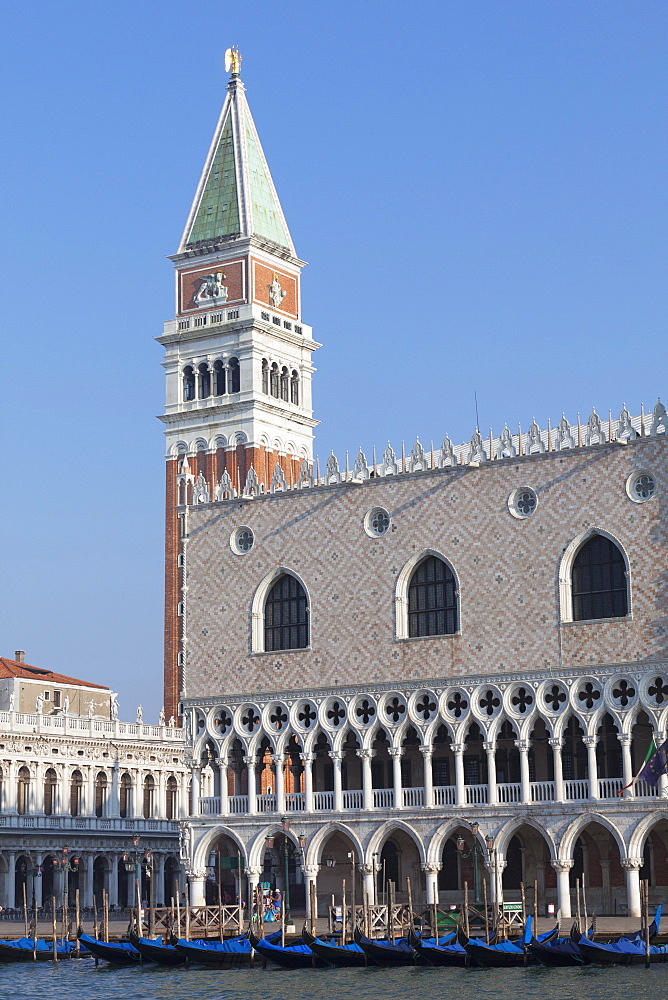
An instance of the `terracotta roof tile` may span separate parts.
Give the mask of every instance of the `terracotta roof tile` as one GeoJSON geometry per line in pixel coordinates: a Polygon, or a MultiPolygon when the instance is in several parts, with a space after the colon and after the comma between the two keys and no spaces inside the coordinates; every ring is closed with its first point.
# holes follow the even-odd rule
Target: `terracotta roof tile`
{"type": "Polygon", "coordinates": [[[108,687],[77,679],[48,670],[6,658],[0,656],[0,678],[22,677],[27,679],[43,681],[52,684],[73,685],[99,689],[105,691],[111,690],[108,687]]]}

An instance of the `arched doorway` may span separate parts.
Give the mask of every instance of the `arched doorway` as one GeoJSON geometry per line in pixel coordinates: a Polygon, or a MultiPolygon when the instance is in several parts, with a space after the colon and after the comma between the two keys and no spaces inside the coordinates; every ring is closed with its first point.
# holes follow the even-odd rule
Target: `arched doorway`
{"type": "Polygon", "coordinates": [[[106,858],[102,856],[97,856],[93,863],[93,892],[99,911],[103,904],[103,892],[107,887],[108,864],[106,858]]]}
{"type": "Polygon", "coordinates": [[[267,887],[280,890],[284,895],[286,907],[292,913],[303,913],[305,909],[305,896],[303,876],[301,869],[301,851],[294,843],[292,839],[282,832],[275,832],[266,838],[262,873],[259,880],[267,887]]]}
{"type": "Polygon", "coordinates": [[[523,825],[514,832],[507,845],[504,854],[506,866],[502,874],[502,884],[504,900],[518,902],[521,898],[521,884],[525,885],[525,892],[532,908],[534,885],[537,889],[539,906],[544,913],[544,904],[556,902],[556,873],[551,864],[550,847],[542,834],[532,826],[523,825]]]}
{"type": "Polygon", "coordinates": [[[574,864],[570,871],[571,896],[574,900],[576,896],[575,890],[578,882],[586,894],[588,914],[595,912],[600,915],[621,915],[627,913],[626,883],[625,874],[621,866],[619,847],[614,837],[609,830],[600,823],[591,822],[580,832],[573,849],[574,864]]]}
{"type": "Polygon", "coordinates": [[[164,872],[164,899],[165,905],[171,905],[172,900],[176,901],[180,896],[179,883],[180,863],[174,856],[168,856],[165,861],[164,872]]]}
{"type": "MultiPolygon", "coordinates": [[[[212,847],[207,860],[207,880],[205,888],[207,905],[218,905],[219,901],[223,904],[234,904],[238,898],[240,879],[243,886],[243,874],[245,867],[245,860],[236,843],[228,835],[223,835],[216,841],[212,847]]],[[[171,895],[173,893],[173,877],[171,895]]]]}
{"type": "Polygon", "coordinates": [[[405,830],[397,829],[390,831],[374,857],[376,864],[377,898],[379,902],[385,903],[388,899],[390,882],[394,883],[396,902],[407,902],[407,877],[411,882],[413,900],[415,905],[424,893],[423,879],[420,867],[420,856],[418,848],[414,840],[405,830]]]}

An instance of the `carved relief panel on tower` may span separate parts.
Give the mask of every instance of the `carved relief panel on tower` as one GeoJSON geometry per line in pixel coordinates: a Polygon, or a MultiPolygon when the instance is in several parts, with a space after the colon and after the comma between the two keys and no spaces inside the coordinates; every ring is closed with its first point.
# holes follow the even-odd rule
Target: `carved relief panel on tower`
{"type": "Polygon", "coordinates": [[[296,318],[298,317],[298,291],[297,278],[285,272],[269,266],[256,260],[252,260],[253,272],[253,295],[254,301],[269,307],[273,310],[288,314],[296,318]]]}
{"type": "Polygon", "coordinates": [[[246,302],[247,296],[246,260],[238,259],[230,261],[211,263],[207,266],[179,272],[179,297],[178,310],[179,314],[201,309],[246,302]]]}

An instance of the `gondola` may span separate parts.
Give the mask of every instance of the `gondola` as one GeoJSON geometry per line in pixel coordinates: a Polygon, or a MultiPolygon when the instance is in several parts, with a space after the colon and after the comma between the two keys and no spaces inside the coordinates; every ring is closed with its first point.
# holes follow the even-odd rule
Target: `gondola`
{"type": "Polygon", "coordinates": [[[78,935],[79,940],[94,957],[114,965],[132,965],[140,963],[141,957],[138,951],[128,942],[111,942],[100,940],[80,931],[78,935]]]}
{"type": "Polygon", "coordinates": [[[421,959],[429,965],[446,966],[455,966],[464,967],[467,963],[467,956],[465,948],[456,940],[456,933],[447,936],[447,940],[441,938],[438,945],[431,940],[422,939],[415,931],[411,930],[408,936],[409,942],[421,959]]]}
{"type": "Polygon", "coordinates": [[[262,939],[258,938],[252,929],[249,932],[249,940],[252,947],[264,958],[282,968],[291,969],[300,969],[318,967],[325,967],[326,963],[320,958],[305,944],[301,943],[283,947],[269,942],[266,938],[262,939]]]}
{"type": "MultiPolygon", "coordinates": [[[[531,915],[528,915],[522,934],[518,941],[502,940],[494,944],[488,944],[477,939],[466,937],[463,932],[459,932],[459,941],[465,949],[471,964],[481,967],[492,967],[497,968],[520,967],[535,964],[537,960],[528,948],[529,943],[533,938],[533,921],[531,915]]],[[[540,943],[545,943],[555,939],[558,933],[558,924],[555,928],[538,936],[536,940],[540,943]]]]}
{"type": "Polygon", "coordinates": [[[130,943],[139,953],[142,961],[154,962],[159,965],[172,966],[184,964],[186,960],[184,955],[171,944],[164,944],[161,938],[152,939],[141,937],[132,931],[128,934],[130,943]]]}
{"type": "Polygon", "coordinates": [[[366,967],[369,963],[368,957],[360,946],[354,942],[344,945],[337,945],[323,940],[313,935],[304,927],[302,934],[302,938],[305,944],[311,948],[313,952],[329,966],[336,967],[366,967]]]}
{"type": "Polygon", "coordinates": [[[649,955],[647,957],[646,942],[638,938],[633,940],[622,938],[616,941],[607,943],[591,941],[583,936],[579,943],[579,947],[586,961],[592,964],[609,965],[645,965],[648,957],[650,963],[668,963],[668,946],[657,947],[653,945],[649,945],[649,955]]]}
{"type": "MultiPolygon", "coordinates": [[[[570,935],[543,942],[534,938],[528,944],[528,948],[531,954],[540,964],[551,967],[580,966],[586,962],[578,945],[573,938],[573,930],[570,935]]],[[[587,936],[591,938],[593,931],[593,926],[587,936]]],[[[577,929],[577,924],[573,924],[573,928],[577,929]]]]}
{"type": "Polygon", "coordinates": [[[393,942],[377,941],[367,937],[356,927],[354,933],[354,942],[362,949],[373,964],[382,966],[411,965],[416,964],[417,954],[406,937],[393,942]]]}
{"type": "MultiPolygon", "coordinates": [[[[53,941],[46,939],[37,939],[35,943],[31,937],[24,937],[14,940],[0,940],[0,963],[7,962],[16,962],[49,961],[53,959],[53,941]]],[[[62,940],[57,941],[56,954],[59,960],[72,958],[76,952],[76,943],[62,940]]]]}
{"type": "MultiPolygon", "coordinates": [[[[174,946],[187,962],[219,967],[231,968],[246,967],[250,965],[252,950],[248,933],[222,941],[216,940],[187,940],[182,938],[175,941],[174,946]]],[[[281,931],[268,935],[265,940],[272,945],[280,942],[281,931]]]]}

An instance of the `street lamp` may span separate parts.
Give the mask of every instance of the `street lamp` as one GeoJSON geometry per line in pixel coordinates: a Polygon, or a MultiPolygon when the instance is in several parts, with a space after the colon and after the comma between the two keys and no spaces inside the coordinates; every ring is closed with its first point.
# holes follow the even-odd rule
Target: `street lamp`
{"type": "MultiPolygon", "coordinates": [[[[139,886],[141,898],[142,892],[141,875],[142,869],[147,880],[151,879],[153,870],[152,857],[152,852],[150,848],[146,848],[142,854],[139,848],[141,838],[139,834],[134,834],[132,840],[134,851],[124,853],[123,858],[125,869],[128,873],[134,872],[136,881],[139,886]]],[[[133,904],[130,898],[130,906],[133,904]]]]}
{"type": "Polygon", "coordinates": [[[79,869],[80,858],[77,856],[70,858],[69,853],[69,849],[66,844],[61,850],[60,857],[57,856],[52,859],[53,868],[63,872],[63,890],[62,899],[63,909],[69,909],[69,872],[76,873],[79,869]]]}
{"type": "Polygon", "coordinates": [[[326,867],[331,869],[335,867],[336,863],[336,860],[331,853],[325,858],[325,863],[326,867]]]}
{"type": "Polygon", "coordinates": [[[471,827],[474,837],[473,841],[468,851],[465,850],[465,839],[460,835],[457,839],[456,844],[457,850],[461,859],[473,858],[474,878],[474,886],[475,904],[480,903],[480,891],[478,863],[479,859],[484,860],[485,854],[477,839],[479,828],[478,823],[472,823],[471,827]]]}

